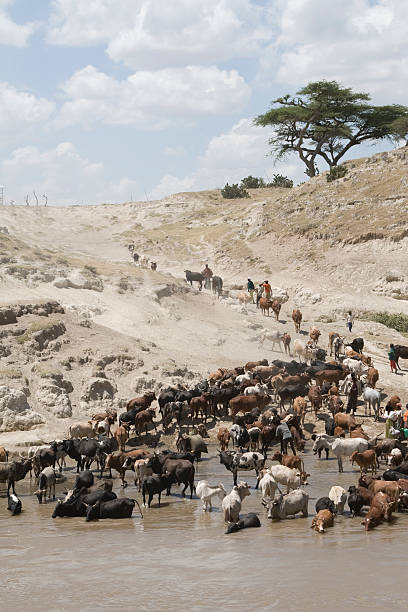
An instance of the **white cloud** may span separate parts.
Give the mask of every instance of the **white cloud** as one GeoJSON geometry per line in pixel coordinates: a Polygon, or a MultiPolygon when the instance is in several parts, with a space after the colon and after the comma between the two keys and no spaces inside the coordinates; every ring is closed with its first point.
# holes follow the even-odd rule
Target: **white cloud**
{"type": "Polygon", "coordinates": [[[261,57],[262,78],[274,72],[279,82],[296,88],[312,80],[335,79],[356,89],[371,92],[377,101],[406,102],[407,94],[408,60],[406,54],[406,25],[408,18],[408,3],[400,0],[344,0],[340,2],[328,2],[324,0],[279,0],[279,35],[261,57]]]}
{"type": "Polygon", "coordinates": [[[258,176],[272,180],[273,173],[280,173],[288,176],[296,182],[304,179],[303,169],[300,164],[295,161],[291,163],[281,163],[274,165],[273,161],[268,154],[269,149],[267,143],[268,135],[266,130],[260,127],[254,126],[252,120],[246,118],[241,120],[231,128],[231,130],[211,139],[203,156],[199,158],[196,170],[188,176],[181,178],[170,175],[165,175],[149,195],[154,198],[160,198],[178,191],[192,191],[222,187],[226,182],[233,183],[239,183],[241,179],[249,175],[258,176]]]}
{"type": "Polygon", "coordinates": [[[250,0],[208,0],[201,2],[194,0],[168,0],[161,2],[154,0],[93,0],[53,0],[48,39],[52,44],[80,46],[106,43],[109,56],[114,60],[123,62],[137,70],[194,64],[210,64],[236,57],[245,57],[257,53],[263,40],[270,38],[270,30],[268,19],[268,11],[250,0]]]}
{"type": "Polygon", "coordinates": [[[0,127],[3,139],[2,143],[4,146],[4,137],[7,136],[7,140],[13,140],[22,135],[27,136],[27,129],[36,127],[46,122],[51,116],[55,109],[55,103],[44,98],[39,98],[28,92],[18,90],[13,86],[8,83],[4,82],[0,84],[0,127]]]}
{"type": "Polygon", "coordinates": [[[20,48],[27,46],[30,37],[36,29],[37,23],[16,24],[10,17],[7,12],[7,8],[14,3],[14,0],[0,0],[0,44],[14,46],[20,48]]]}
{"type": "Polygon", "coordinates": [[[128,200],[132,191],[137,192],[137,182],[125,177],[116,181],[109,178],[102,162],[93,162],[81,157],[73,144],[69,142],[64,142],[49,150],[43,152],[33,145],[19,148],[14,151],[9,159],[3,161],[0,165],[0,170],[2,181],[6,186],[7,200],[12,199],[19,203],[23,203],[27,193],[33,202],[33,189],[38,196],[46,193],[49,198],[49,205],[62,204],[112,202],[128,200]]]}
{"type": "Polygon", "coordinates": [[[153,72],[141,71],[133,74],[125,80],[119,81],[99,71],[94,66],[88,66],[73,75],[62,87],[65,94],[69,99],[62,107],[58,121],[60,127],[80,123],[88,127],[96,122],[114,125],[131,125],[143,129],[161,129],[174,125],[192,125],[199,115],[226,113],[240,110],[249,97],[250,89],[238,72],[221,70],[216,67],[188,66],[184,68],[172,68],[153,72]]]}

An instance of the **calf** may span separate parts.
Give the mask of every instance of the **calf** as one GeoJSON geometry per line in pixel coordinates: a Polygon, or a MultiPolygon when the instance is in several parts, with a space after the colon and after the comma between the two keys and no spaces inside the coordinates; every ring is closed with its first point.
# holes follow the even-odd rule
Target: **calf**
{"type": "Polygon", "coordinates": [[[271,474],[277,483],[287,487],[288,494],[291,490],[299,488],[302,484],[306,484],[307,478],[311,474],[301,473],[296,470],[280,465],[274,465],[269,468],[271,474]]]}
{"type": "Polygon", "coordinates": [[[298,416],[302,426],[303,428],[304,424],[305,417],[307,410],[307,402],[305,398],[300,396],[296,397],[293,403],[293,407],[294,413],[298,416]]]}
{"type": "Polygon", "coordinates": [[[155,410],[151,408],[144,410],[135,415],[135,430],[138,435],[140,435],[144,427],[146,434],[148,434],[148,423],[152,423],[157,434],[157,430],[155,422],[154,423],[155,410]]]}
{"type": "Polygon", "coordinates": [[[190,406],[192,421],[197,420],[200,412],[205,423],[207,421],[208,413],[208,401],[210,396],[208,393],[204,393],[197,397],[193,397],[190,402],[190,406]]]}
{"type": "Polygon", "coordinates": [[[295,455],[289,455],[283,454],[277,451],[276,451],[271,458],[271,461],[278,461],[280,464],[290,468],[299,470],[299,472],[304,472],[304,465],[302,460],[299,456],[295,455]]]}
{"type": "Polygon", "coordinates": [[[268,470],[262,470],[260,474],[261,478],[259,481],[259,488],[261,491],[262,499],[270,498],[268,499],[274,499],[276,491],[280,491],[277,483],[273,477],[268,470]]]}
{"type": "Polygon", "coordinates": [[[196,493],[201,499],[203,511],[212,511],[212,505],[211,501],[213,497],[217,495],[221,500],[226,496],[226,492],[224,487],[222,483],[219,483],[218,487],[210,486],[207,480],[202,480],[197,483],[196,488],[196,493]]]}
{"type": "Polygon", "coordinates": [[[53,499],[55,499],[55,493],[56,477],[54,468],[49,466],[43,469],[39,475],[38,480],[38,490],[34,493],[37,497],[40,505],[44,499],[46,502],[47,492],[50,499],[52,493],[53,499]]]}
{"type": "Polygon", "coordinates": [[[222,503],[222,507],[224,514],[224,521],[228,523],[234,523],[238,522],[239,518],[239,514],[241,510],[242,501],[246,497],[250,495],[249,487],[246,482],[240,482],[234,486],[230,493],[223,498],[222,503]]]}
{"type": "Polygon", "coordinates": [[[360,453],[358,451],[354,451],[351,456],[351,460],[352,466],[356,462],[360,468],[360,474],[366,473],[371,468],[372,475],[377,472],[377,462],[375,450],[367,450],[360,453]]]}
{"type": "Polygon", "coordinates": [[[227,528],[226,534],[233,533],[243,529],[250,528],[256,528],[261,526],[258,516],[254,513],[248,513],[244,519],[242,519],[235,523],[230,523],[227,528]]]}
{"type": "Polygon", "coordinates": [[[324,532],[327,527],[332,527],[334,522],[334,518],[333,514],[330,510],[326,509],[321,509],[316,515],[313,519],[311,527],[316,531],[320,533],[324,532]]]}
{"type": "Polygon", "coordinates": [[[11,513],[13,516],[17,514],[20,514],[22,510],[22,505],[21,501],[17,496],[12,493],[8,496],[8,509],[11,513]]]}
{"type": "Polygon", "coordinates": [[[352,516],[355,516],[359,515],[363,506],[370,504],[370,502],[367,503],[363,496],[358,493],[356,487],[352,486],[348,488],[349,494],[347,502],[351,512],[352,516]]]}

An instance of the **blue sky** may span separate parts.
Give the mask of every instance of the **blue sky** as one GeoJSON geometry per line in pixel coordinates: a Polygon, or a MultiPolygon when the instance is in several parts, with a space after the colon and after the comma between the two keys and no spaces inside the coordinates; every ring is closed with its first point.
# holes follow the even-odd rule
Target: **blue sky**
{"type": "MultiPolygon", "coordinates": [[[[5,187],[5,198],[23,204],[26,194],[47,194],[51,205],[154,199],[174,192],[216,188],[250,174],[269,177],[275,172],[285,173],[297,182],[305,178],[303,165],[293,156],[275,166],[267,153],[268,130],[253,127],[252,118],[267,109],[272,98],[285,93],[293,93],[312,79],[335,79],[355,89],[371,93],[374,103],[407,103],[406,31],[408,4],[405,0],[211,0],[66,0],[0,0],[0,181],[5,187]]],[[[390,146],[384,143],[352,150],[351,157],[367,155],[390,146]]]]}

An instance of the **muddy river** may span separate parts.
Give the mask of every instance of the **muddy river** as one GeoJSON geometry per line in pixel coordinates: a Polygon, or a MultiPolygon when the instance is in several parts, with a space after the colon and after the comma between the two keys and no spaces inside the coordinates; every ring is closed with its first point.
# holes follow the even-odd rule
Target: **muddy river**
{"type": "MultiPolygon", "coordinates": [[[[401,610],[406,608],[406,568],[408,515],[398,514],[391,525],[385,524],[366,534],[359,518],[353,519],[347,514],[335,520],[335,527],[320,535],[310,529],[316,498],[326,494],[334,483],[346,488],[356,482],[358,475],[347,460],[344,474],[338,474],[336,460],[324,461],[305,454],[305,466],[311,474],[309,487],[309,519],[299,518],[278,522],[269,521],[260,503],[260,494],[254,490],[255,480],[253,473],[239,473],[251,486],[251,496],[244,501],[242,514],[251,511],[259,512],[262,527],[226,535],[218,497],[212,513],[203,513],[199,499],[181,499],[178,487],[173,486],[175,495],[162,498],[164,507],[143,508],[144,520],[136,510],[132,519],[86,523],[84,518],[51,518],[54,502],[39,505],[27,478],[23,483],[17,483],[17,492],[23,501],[23,514],[11,517],[4,494],[0,498],[0,558],[1,610],[113,610],[296,610],[401,610]]],[[[214,447],[210,447],[210,458],[199,463],[196,479],[208,479],[212,485],[222,481],[229,492],[233,476],[220,464],[214,447]]],[[[128,471],[127,496],[136,496],[133,481],[128,471]]],[[[60,494],[72,480],[73,473],[67,471],[68,482],[57,486],[60,494]]],[[[115,491],[121,496],[119,481],[115,479],[115,491]]]]}

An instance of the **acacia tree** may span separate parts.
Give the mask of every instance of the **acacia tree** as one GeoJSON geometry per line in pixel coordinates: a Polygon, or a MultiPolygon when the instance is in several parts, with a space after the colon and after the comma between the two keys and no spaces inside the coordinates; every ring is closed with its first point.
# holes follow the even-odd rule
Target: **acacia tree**
{"type": "Polygon", "coordinates": [[[350,148],[363,142],[388,138],[392,139],[396,131],[390,125],[398,119],[408,117],[408,107],[398,105],[376,106],[369,104],[370,96],[366,93],[354,92],[349,88],[343,87],[335,81],[321,81],[309,83],[294,96],[288,94],[273,101],[274,107],[254,120],[256,125],[274,128],[274,134],[268,141],[272,148],[271,154],[277,159],[282,159],[292,152],[296,152],[306,166],[306,174],[311,177],[318,173],[317,162],[322,157],[330,168],[334,167],[350,148]]]}

